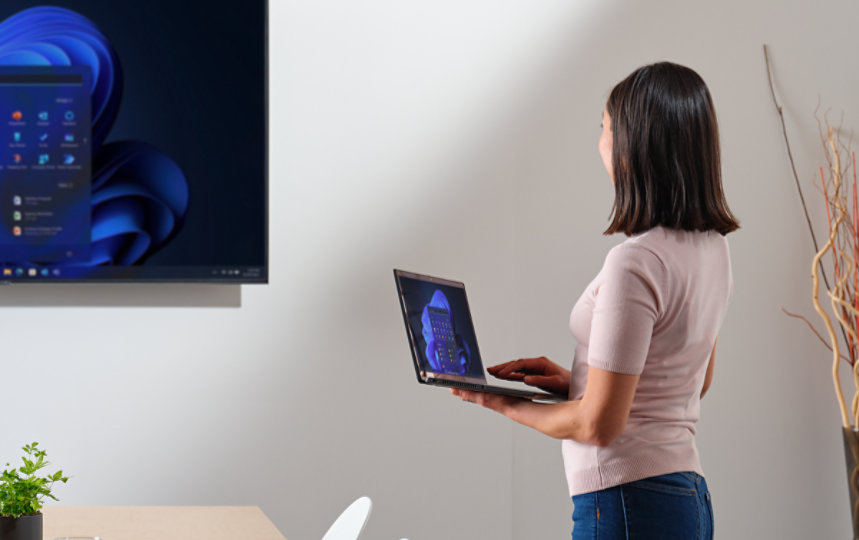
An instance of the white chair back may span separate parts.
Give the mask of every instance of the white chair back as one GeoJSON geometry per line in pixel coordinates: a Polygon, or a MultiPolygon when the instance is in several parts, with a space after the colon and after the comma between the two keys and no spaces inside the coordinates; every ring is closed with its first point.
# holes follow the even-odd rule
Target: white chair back
{"type": "Polygon", "coordinates": [[[358,499],[345,509],[327,531],[322,540],[357,540],[364,528],[369,517],[372,507],[372,500],[365,496],[358,499]]]}

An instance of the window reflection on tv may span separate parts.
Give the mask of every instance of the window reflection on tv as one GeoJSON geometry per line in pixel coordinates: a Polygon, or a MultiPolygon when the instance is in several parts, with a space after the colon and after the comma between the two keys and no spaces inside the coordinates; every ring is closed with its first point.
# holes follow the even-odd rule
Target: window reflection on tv
{"type": "Polygon", "coordinates": [[[59,0],[48,3],[6,0],[0,3],[0,266],[3,282],[129,281],[267,283],[267,1],[153,0],[130,2],[111,0],[59,0]]]}

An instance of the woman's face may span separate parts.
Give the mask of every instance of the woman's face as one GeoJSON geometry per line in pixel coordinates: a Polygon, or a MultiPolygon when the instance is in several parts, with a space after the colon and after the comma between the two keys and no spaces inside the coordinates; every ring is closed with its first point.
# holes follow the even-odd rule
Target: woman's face
{"type": "Polygon", "coordinates": [[[612,164],[612,142],[611,119],[606,109],[603,111],[602,128],[602,132],[598,143],[599,151],[605,167],[614,184],[612,164]]]}

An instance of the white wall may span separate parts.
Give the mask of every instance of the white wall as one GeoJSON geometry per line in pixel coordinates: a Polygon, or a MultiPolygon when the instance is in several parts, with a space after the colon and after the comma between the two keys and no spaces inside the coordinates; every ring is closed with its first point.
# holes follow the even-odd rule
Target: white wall
{"type": "Polygon", "coordinates": [[[766,80],[760,44],[768,42],[800,172],[819,224],[821,207],[812,183],[822,158],[813,115],[818,99],[848,126],[859,126],[856,3],[849,1],[798,2],[558,0],[306,2],[271,0],[271,285],[242,287],[73,287],[0,289],[3,346],[0,385],[0,459],[14,459],[21,444],[38,439],[74,479],[56,491],[65,504],[249,504],[261,506],[290,540],[319,538],[341,509],[363,493],[376,501],[367,539],[568,538],[571,507],[564,485],[559,443],[415,383],[390,270],[396,266],[466,281],[483,355],[490,362],[539,353],[569,363],[574,343],[566,324],[573,303],[619,237],[602,237],[613,196],[596,150],[601,110],[610,87],[641,64],[667,59],[695,67],[711,87],[721,124],[727,197],[744,228],[731,238],[737,291],[722,333],[715,385],[705,401],[698,442],[714,496],[718,538],[806,539],[848,537],[850,528],[839,420],[828,372],[828,354],[803,326],[780,313],[780,306],[811,316],[808,271],[811,252],[766,80]]]}

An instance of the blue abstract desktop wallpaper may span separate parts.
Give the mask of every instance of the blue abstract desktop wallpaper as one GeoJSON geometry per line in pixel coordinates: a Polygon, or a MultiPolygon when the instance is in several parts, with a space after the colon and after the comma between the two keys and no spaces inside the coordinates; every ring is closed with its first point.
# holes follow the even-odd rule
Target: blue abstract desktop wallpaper
{"type": "Polygon", "coordinates": [[[436,373],[475,377],[484,377],[483,367],[476,341],[475,331],[471,320],[466,296],[463,289],[406,277],[400,276],[407,321],[418,343],[416,352],[421,369],[436,373]]]}
{"type": "Polygon", "coordinates": [[[267,149],[266,0],[237,2],[203,0],[128,2],[109,0],[59,0],[46,4],[31,1],[5,0],[0,4],[0,259],[5,279],[37,276],[73,278],[267,281],[267,149]]]}

